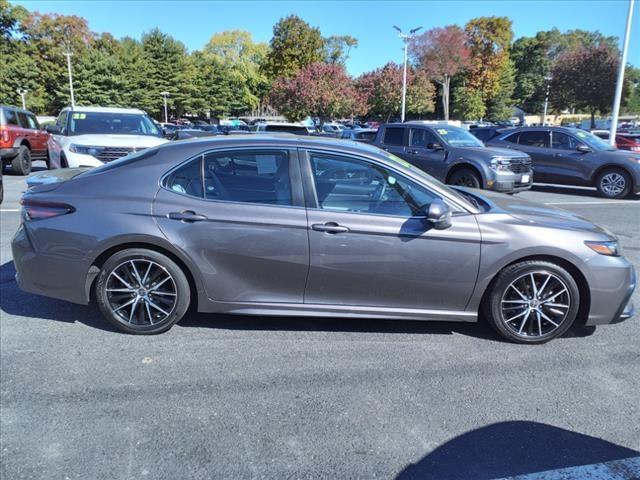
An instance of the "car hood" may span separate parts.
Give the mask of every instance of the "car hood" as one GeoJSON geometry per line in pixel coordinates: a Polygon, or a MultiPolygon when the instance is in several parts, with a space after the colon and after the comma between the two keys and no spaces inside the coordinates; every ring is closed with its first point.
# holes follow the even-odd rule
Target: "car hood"
{"type": "Polygon", "coordinates": [[[163,138],[143,135],[122,135],[100,134],[86,134],[67,137],[70,143],[74,145],[108,147],[126,147],[147,148],[159,145],[169,141],[163,138]]]}
{"type": "Polygon", "coordinates": [[[526,225],[535,225],[570,230],[576,230],[604,234],[615,239],[615,235],[581,216],[565,210],[530,201],[520,197],[484,190],[480,192],[476,190],[459,188],[465,192],[479,199],[488,206],[484,214],[507,214],[526,225]]]}
{"type": "Polygon", "coordinates": [[[626,160],[629,158],[636,159],[640,159],[640,154],[626,150],[611,150],[613,151],[605,150],[600,151],[596,151],[589,154],[592,155],[596,155],[598,159],[605,160],[626,160]]]}
{"type": "Polygon", "coordinates": [[[451,149],[458,153],[462,154],[466,152],[468,153],[471,152],[486,156],[500,156],[514,158],[527,158],[530,156],[528,154],[512,149],[495,147],[491,146],[492,147],[454,147],[451,149]]]}

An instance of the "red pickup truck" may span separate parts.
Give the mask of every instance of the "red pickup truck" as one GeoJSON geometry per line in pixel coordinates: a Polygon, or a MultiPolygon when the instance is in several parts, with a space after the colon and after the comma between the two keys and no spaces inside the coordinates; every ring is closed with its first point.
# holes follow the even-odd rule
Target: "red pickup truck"
{"type": "Polygon", "coordinates": [[[49,135],[46,131],[41,130],[35,115],[29,111],[10,106],[0,105],[0,159],[2,166],[11,165],[12,172],[19,175],[28,175],[31,171],[32,161],[41,160],[48,162],[47,143],[49,135]]]}

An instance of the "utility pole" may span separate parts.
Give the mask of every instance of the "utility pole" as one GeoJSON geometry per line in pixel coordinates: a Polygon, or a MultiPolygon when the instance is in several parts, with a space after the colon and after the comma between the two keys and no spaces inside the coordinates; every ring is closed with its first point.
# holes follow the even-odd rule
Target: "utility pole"
{"type": "Polygon", "coordinates": [[[616,146],[616,141],[615,140],[616,136],[622,92],[624,77],[624,73],[626,65],[632,20],[634,6],[635,0],[629,0],[629,5],[622,54],[619,67],[616,88],[611,121],[609,140],[610,146],[616,146]]]}
{"type": "Polygon", "coordinates": [[[402,97],[401,118],[401,122],[405,121],[406,102],[407,80],[407,73],[408,51],[408,43],[409,39],[413,37],[415,33],[423,27],[417,27],[411,30],[410,30],[408,34],[403,33],[401,29],[394,25],[393,28],[398,31],[398,37],[402,39],[404,43],[404,61],[403,78],[402,97]]]}
{"type": "Polygon", "coordinates": [[[167,98],[170,94],[170,92],[166,91],[161,92],[161,94],[163,96],[164,102],[164,113],[165,123],[168,123],[168,115],[167,102],[167,98]]]}
{"type": "Polygon", "coordinates": [[[72,70],[71,63],[71,56],[74,54],[69,51],[63,54],[66,56],[67,60],[68,73],[69,81],[70,94],[71,106],[72,108],[75,107],[75,102],[73,86],[72,70]]]}
{"type": "Polygon", "coordinates": [[[544,79],[546,82],[546,91],[544,105],[543,111],[543,115],[541,125],[544,126],[546,122],[546,118],[548,109],[548,103],[550,91],[550,83],[553,77],[549,76],[545,76],[544,79]]]}
{"type": "Polygon", "coordinates": [[[29,90],[23,89],[17,89],[17,93],[21,96],[23,110],[26,110],[26,104],[25,97],[28,91],[29,90]]]}

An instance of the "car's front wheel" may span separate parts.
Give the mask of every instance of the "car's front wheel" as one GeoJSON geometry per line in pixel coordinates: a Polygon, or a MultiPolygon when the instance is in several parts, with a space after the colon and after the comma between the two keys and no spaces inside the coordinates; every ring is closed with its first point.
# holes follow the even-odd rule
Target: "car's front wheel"
{"type": "Polygon", "coordinates": [[[546,342],[563,334],[571,327],[578,313],[580,302],[579,290],[575,280],[567,270],[554,263],[543,261],[523,261],[507,267],[498,274],[485,301],[485,313],[490,324],[502,337],[513,342],[534,344],[546,342]]]}
{"type": "Polygon", "coordinates": [[[112,255],[104,264],[96,281],[96,295],[98,306],[105,317],[118,328],[128,333],[139,334],[153,334],[168,330],[184,316],[190,304],[190,287],[184,272],[175,262],[163,254],[148,249],[128,249],[112,255]]]}
{"type": "Polygon", "coordinates": [[[462,186],[472,188],[482,188],[482,180],[476,171],[469,168],[462,168],[452,173],[447,183],[454,185],[462,186]]]}
{"type": "Polygon", "coordinates": [[[607,198],[619,199],[628,196],[632,187],[632,183],[631,176],[626,171],[617,169],[606,169],[599,174],[596,180],[596,186],[600,195],[607,198]]]}

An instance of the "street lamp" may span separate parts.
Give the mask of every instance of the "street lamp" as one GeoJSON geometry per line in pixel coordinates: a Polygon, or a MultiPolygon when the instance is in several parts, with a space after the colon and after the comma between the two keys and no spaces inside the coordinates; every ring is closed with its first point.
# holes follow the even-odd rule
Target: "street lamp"
{"type": "Polygon", "coordinates": [[[404,41],[404,63],[403,78],[402,101],[401,118],[401,122],[405,121],[406,100],[407,80],[407,71],[408,49],[408,42],[414,35],[418,31],[423,27],[417,27],[410,30],[408,34],[403,33],[399,27],[394,25],[393,27],[398,33],[398,37],[404,41]]]}
{"type": "Polygon", "coordinates": [[[546,91],[544,104],[543,115],[541,124],[544,126],[546,122],[546,119],[548,107],[548,102],[550,90],[550,83],[553,77],[549,76],[545,76],[544,79],[546,83],[546,91]]]}
{"type": "Polygon", "coordinates": [[[170,92],[164,91],[160,93],[163,97],[164,101],[164,113],[165,123],[168,123],[168,117],[167,102],[167,98],[170,94],[170,92]]]}
{"type": "Polygon", "coordinates": [[[17,93],[21,96],[23,110],[26,110],[26,104],[25,97],[28,91],[29,90],[23,89],[17,89],[17,93]]]}
{"type": "Polygon", "coordinates": [[[629,0],[629,5],[622,55],[619,67],[615,95],[610,130],[609,141],[611,146],[616,146],[616,136],[622,92],[629,42],[634,5],[634,0],[629,0]]]}
{"type": "Polygon", "coordinates": [[[63,54],[67,58],[68,76],[69,80],[70,94],[71,106],[75,108],[75,102],[73,86],[72,72],[71,63],[71,56],[74,54],[69,51],[67,51],[67,52],[63,54]]]}

